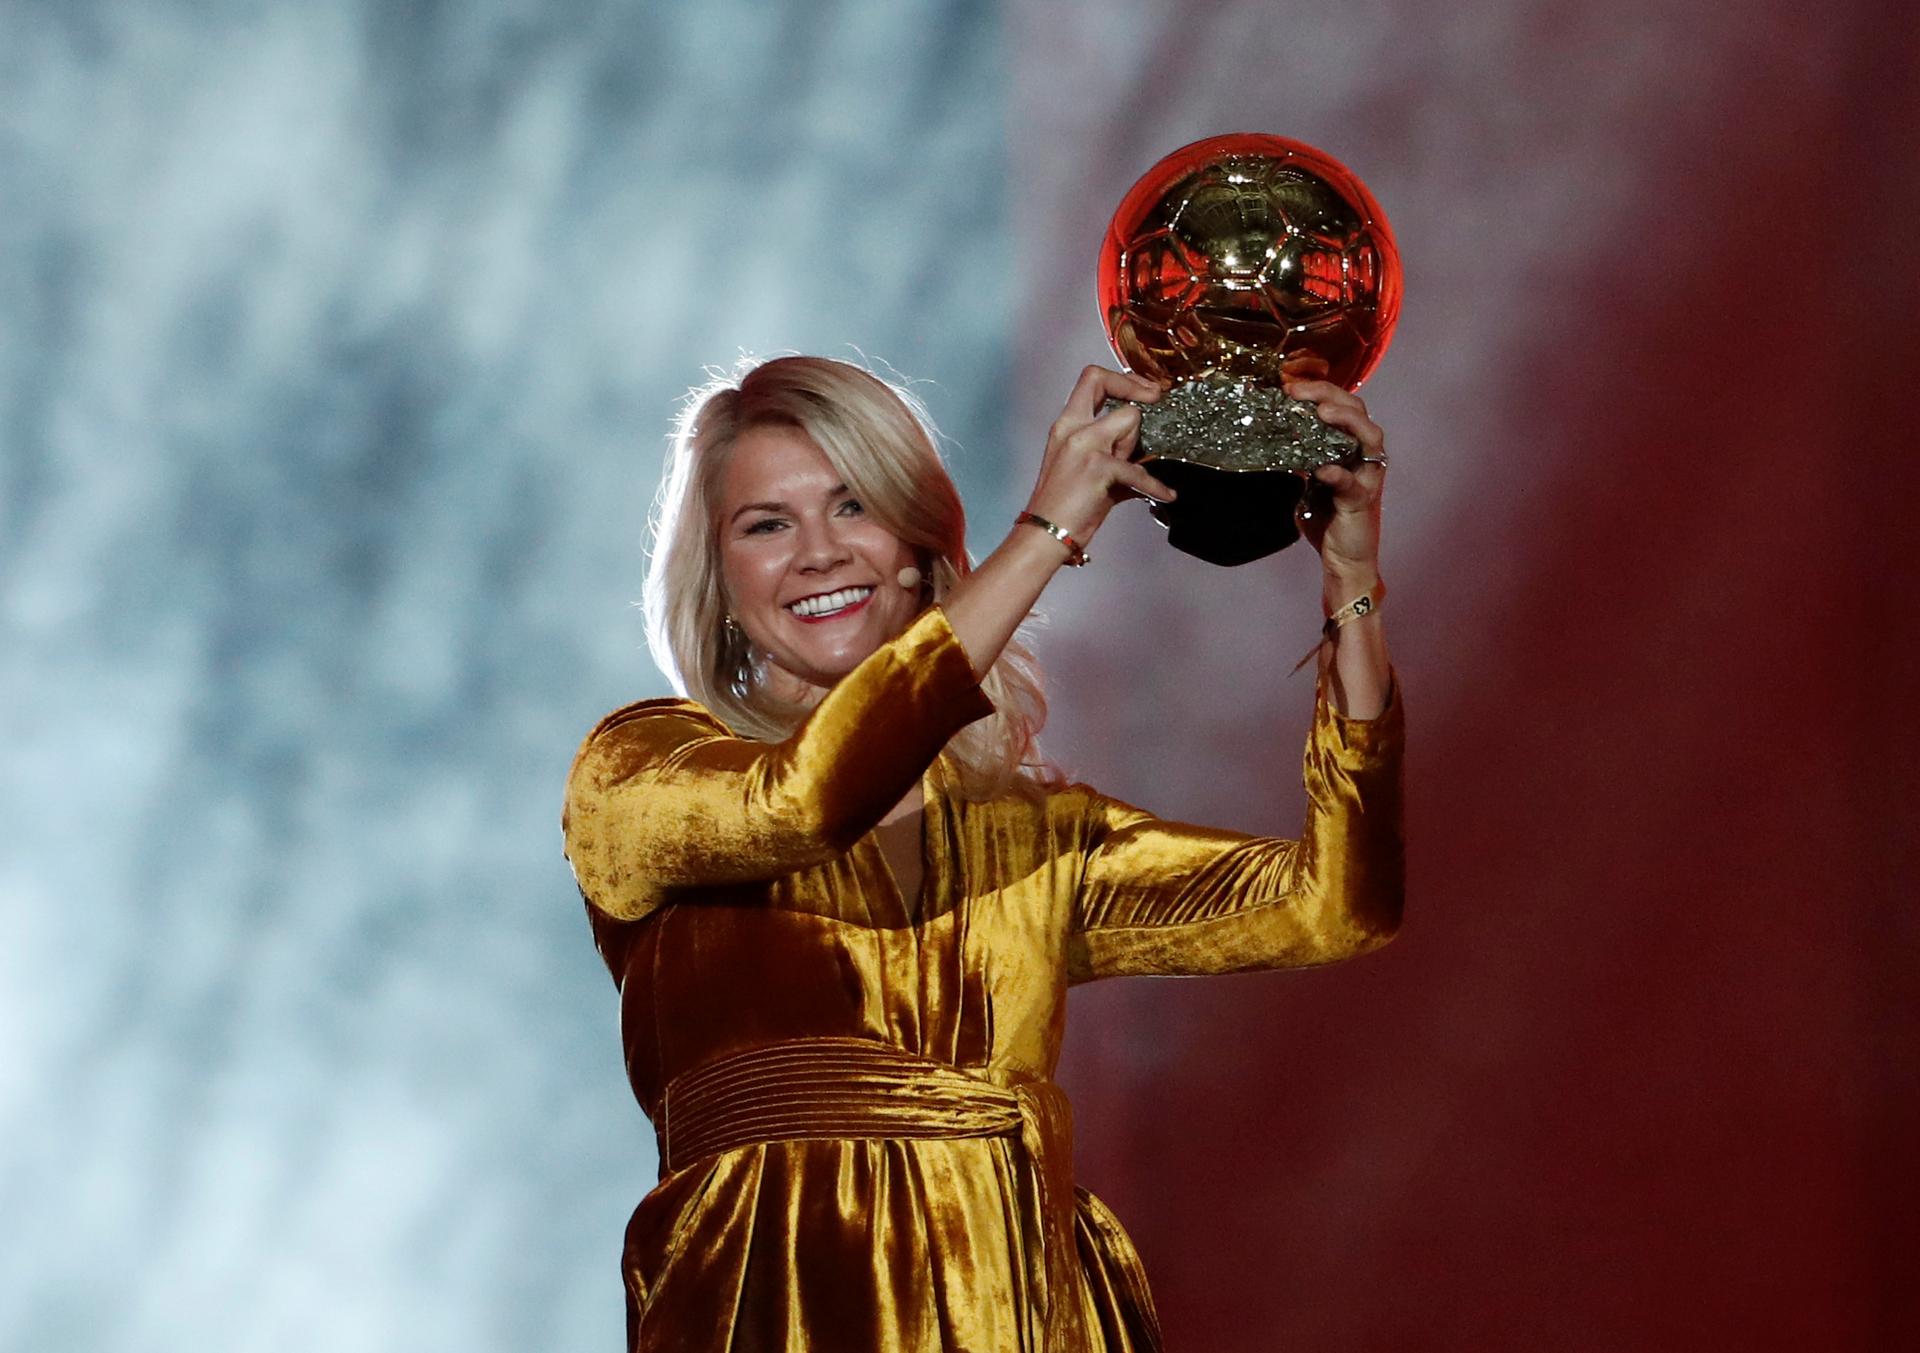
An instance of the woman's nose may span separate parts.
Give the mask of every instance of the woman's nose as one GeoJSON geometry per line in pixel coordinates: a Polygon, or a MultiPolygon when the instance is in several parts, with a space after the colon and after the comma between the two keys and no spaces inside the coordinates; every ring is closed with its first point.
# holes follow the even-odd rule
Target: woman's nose
{"type": "Polygon", "coordinates": [[[800,525],[796,565],[805,571],[823,571],[839,565],[850,557],[850,552],[829,521],[807,522],[800,525]]]}

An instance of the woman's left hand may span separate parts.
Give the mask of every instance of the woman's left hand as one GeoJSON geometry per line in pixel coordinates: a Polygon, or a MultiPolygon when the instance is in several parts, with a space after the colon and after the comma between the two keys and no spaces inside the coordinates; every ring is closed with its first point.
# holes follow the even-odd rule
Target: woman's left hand
{"type": "MultiPolygon", "coordinates": [[[[1321,465],[1312,474],[1320,487],[1310,493],[1316,509],[1302,521],[1302,533],[1320,556],[1330,589],[1344,593],[1369,588],[1379,576],[1380,505],[1386,470],[1385,464],[1366,460],[1350,469],[1336,464],[1321,465]]],[[[1296,379],[1283,382],[1286,395],[1315,403],[1320,420],[1357,438],[1363,457],[1384,457],[1384,432],[1370,417],[1363,401],[1350,391],[1327,381],[1296,379]]]]}

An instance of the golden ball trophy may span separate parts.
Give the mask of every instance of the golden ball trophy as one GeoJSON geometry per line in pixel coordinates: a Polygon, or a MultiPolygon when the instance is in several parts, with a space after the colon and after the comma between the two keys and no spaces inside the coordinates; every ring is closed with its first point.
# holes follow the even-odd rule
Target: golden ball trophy
{"type": "Polygon", "coordinates": [[[1273,135],[1243,132],[1198,141],[1164,157],[1134,184],[1112,217],[1099,258],[1098,296],[1107,336],[1120,360],[1134,372],[1173,383],[1159,403],[1144,406],[1136,459],[1178,492],[1177,502],[1149,507],[1175,547],[1218,566],[1240,565],[1274,553],[1300,536],[1295,517],[1316,466],[1358,458],[1357,442],[1319,420],[1311,404],[1283,394],[1282,377],[1321,379],[1356,390],[1386,351],[1398,313],[1402,288],[1398,250],[1383,212],[1365,186],[1337,160],[1300,142],[1273,135]]]}

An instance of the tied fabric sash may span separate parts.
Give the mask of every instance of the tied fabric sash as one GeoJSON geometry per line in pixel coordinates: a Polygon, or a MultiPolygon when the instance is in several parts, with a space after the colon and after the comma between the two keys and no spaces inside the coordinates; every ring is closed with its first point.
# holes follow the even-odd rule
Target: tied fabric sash
{"type": "Polygon", "coordinates": [[[1090,1347],[1092,1335],[1116,1352],[1149,1353],[1160,1348],[1158,1322],[1137,1253],[1110,1213],[1092,1195],[1074,1188],[1071,1171],[1071,1112],[1065,1097],[1051,1081],[1038,1079],[1011,1087],[889,1044],[856,1038],[810,1038],[763,1045],[723,1057],[678,1075],[665,1089],[658,1130],[662,1172],[673,1173],[707,1156],[755,1144],[808,1139],[896,1139],[1013,1138],[1019,1143],[1020,1219],[1032,1318],[1027,1345],[1034,1350],[1090,1347]]]}
{"type": "Polygon", "coordinates": [[[919,1139],[1020,1136],[1024,1121],[1017,1092],[883,1042],[846,1038],[816,1038],[766,1045],[724,1057],[682,1074],[667,1085],[660,1129],[661,1162],[670,1173],[708,1155],[755,1143],[814,1138],[892,1138],[919,1139]]]}

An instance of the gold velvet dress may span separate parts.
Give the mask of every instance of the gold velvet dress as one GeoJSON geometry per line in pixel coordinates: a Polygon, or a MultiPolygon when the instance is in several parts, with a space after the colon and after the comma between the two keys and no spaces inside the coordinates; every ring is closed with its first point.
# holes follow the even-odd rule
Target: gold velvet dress
{"type": "Polygon", "coordinates": [[[743,741],[694,701],[648,700],[613,713],[588,736],[568,780],[564,837],[600,950],[619,988],[628,1078],[660,1141],[661,1180],[634,1212],[623,1256],[632,1350],[1035,1353],[1158,1349],[1152,1302],[1134,1250],[1111,1213],[1073,1183],[1070,1108],[1053,1082],[1069,984],[1112,975],[1216,973],[1328,963],[1378,946],[1396,929],[1402,898],[1399,700],[1375,721],[1348,720],[1319,703],[1304,761],[1309,810],[1297,843],[1167,822],[1076,784],[1034,800],[965,801],[941,752],[953,733],[992,710],[937,606],[841,680],[786,742],[743,741]],[[919,778],[924,793],[922,905],[905,898],[872,830],[919,778]]]}

